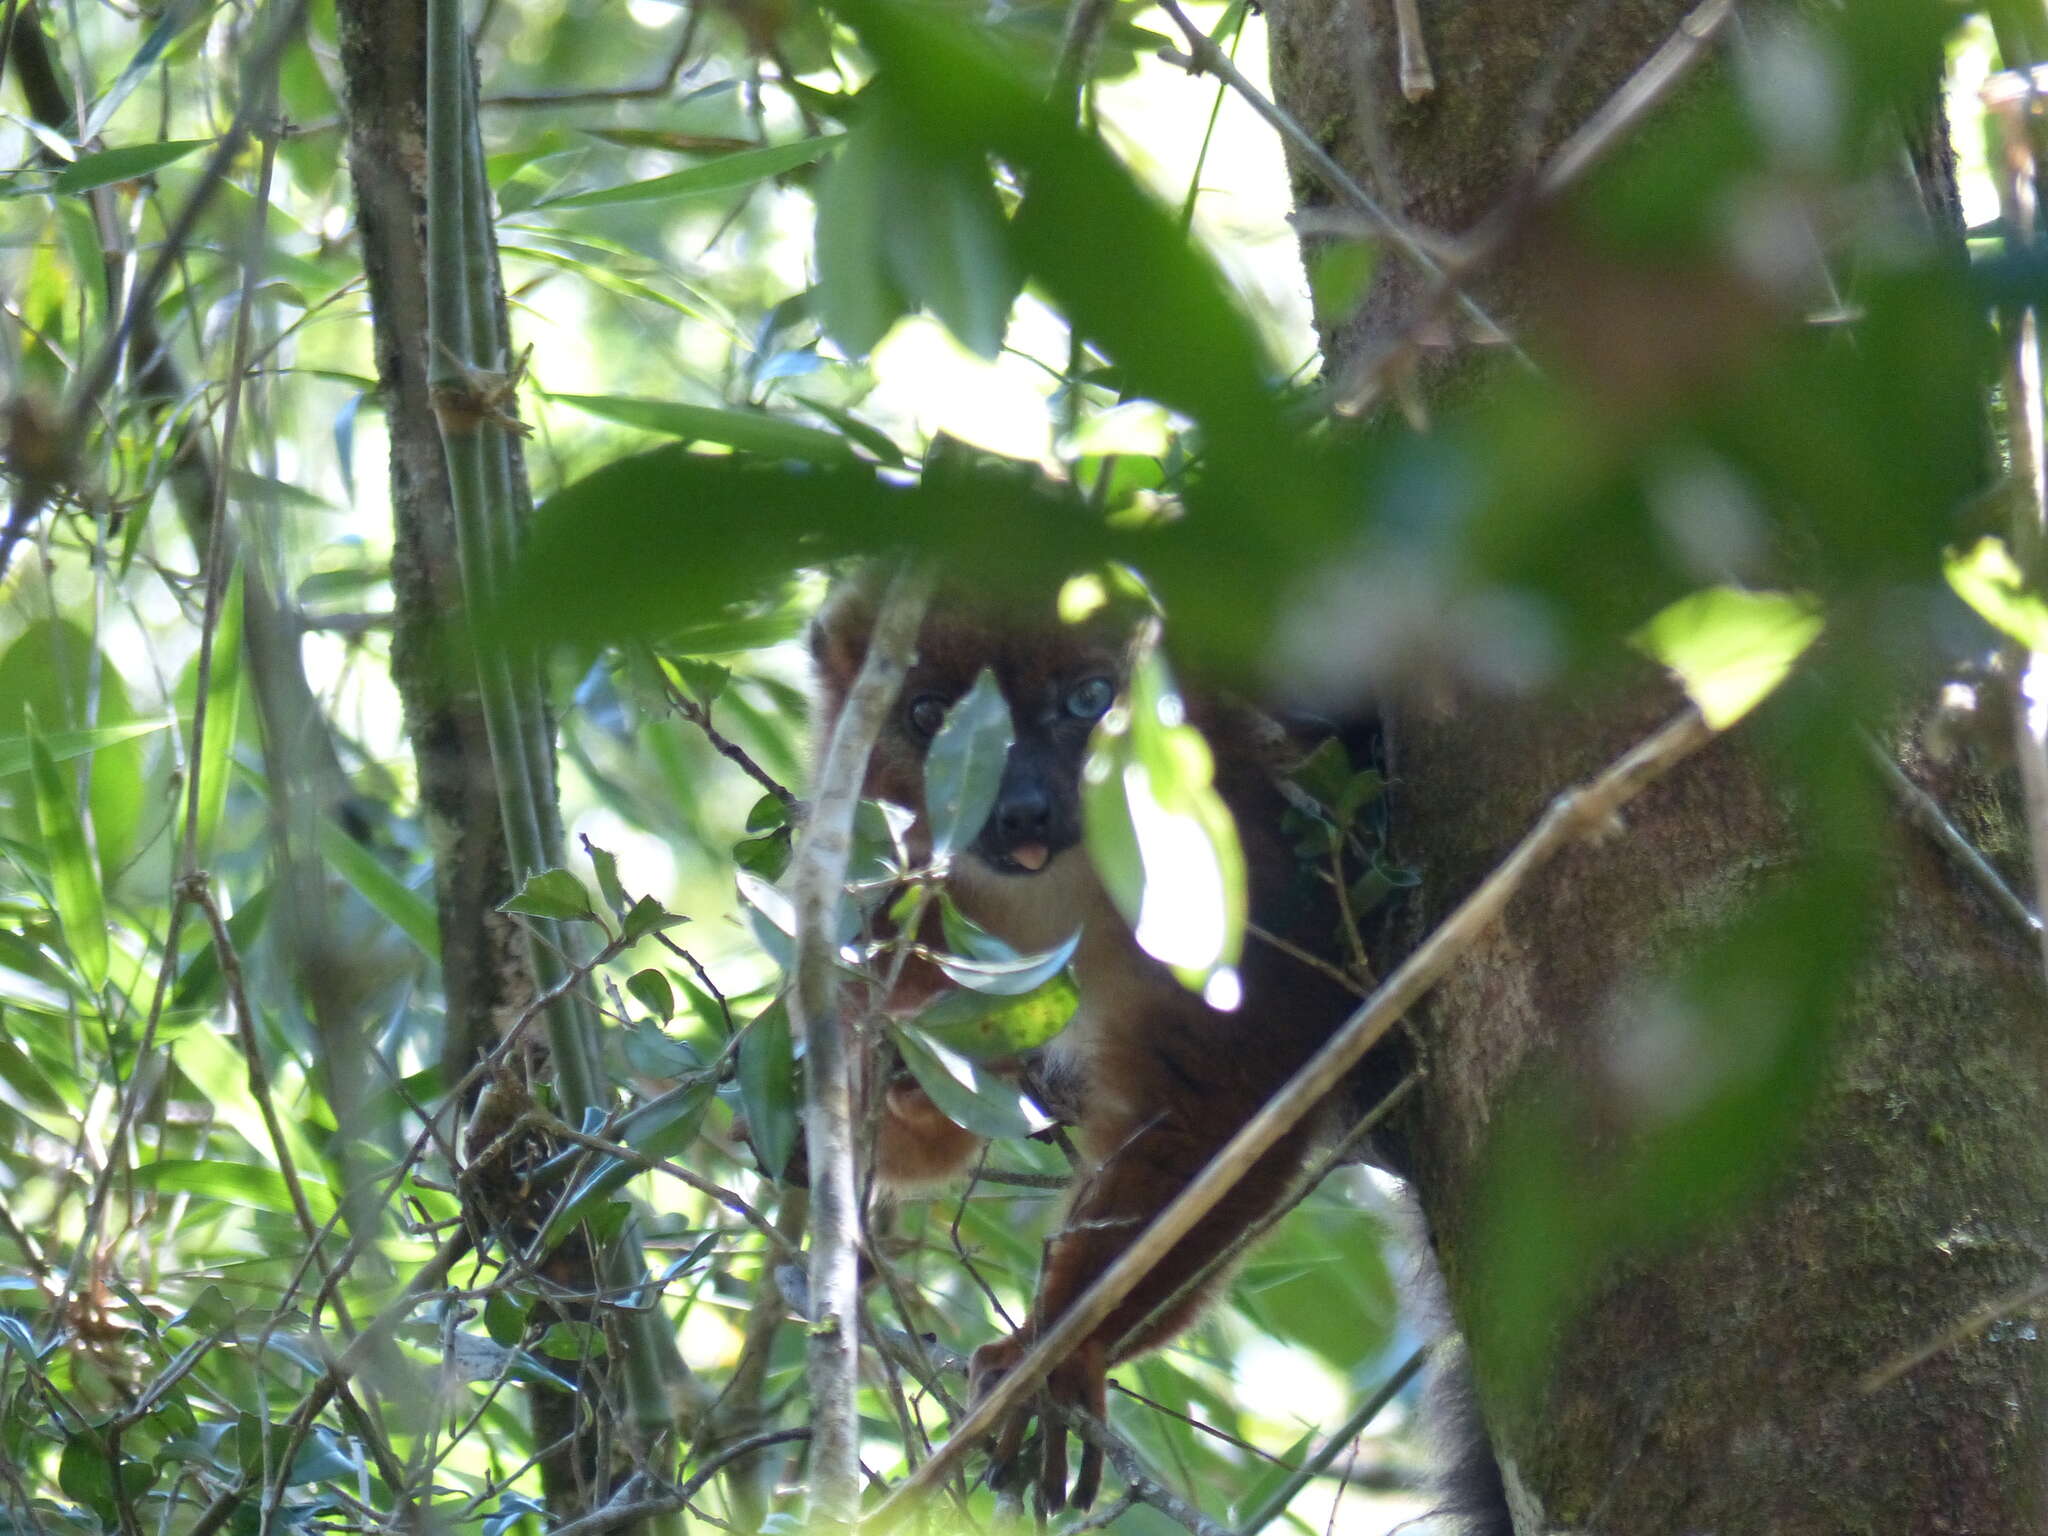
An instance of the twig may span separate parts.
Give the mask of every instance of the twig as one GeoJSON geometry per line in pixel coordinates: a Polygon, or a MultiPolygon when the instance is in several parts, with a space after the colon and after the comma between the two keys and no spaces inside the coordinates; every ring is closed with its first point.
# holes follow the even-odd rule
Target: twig
{"type": "Polygon", "coordinates": [[[1312,1480],[1321,1474],[1341,1450],[1351,1444],[1420,1370],[1435,1345],[1429,1343],[1417,1348],[1365,1402],[1279,1485],[1240,1523],[1238,1536],[1255,1536],[1284,1513],[1293,1498],[1312,1480]]]}
{"type": "Polygon", "coordinates": [[[2024,1310],[2048,1297],[2048,1278],[2043,1278],[2019,1289],[1981,1304],[1933,1339],[1868,1372],[1858,1384],[1864,1394],[1876,1392],[1936,1356],[1973,1338],[1997,1322],[2024,1310]]]}
{"type": "Polygon", "coordinates": [[[1911,820],[1990,897],[1994,905],[2029,937],[2041,935],[2042,923],[1977,848],[1952,822],[1940,804],[1906,775],[1888,751],[1866,734],[1865,747],[1891,792],[1911,820]]]}
{"type": "Polygon", "coordinates": [[[1071,1174],[1046,1174],[1033,1171],[982,1167],[975,1172],[974,1177],[977,1182],[981,1182],[1025,1189],[1058,1192],[1066,1189],[1074,1182],[1071,1174]]]}
{"type": "Polygon", "coordinates": [[[1369,995],[1369,990],[1356,977],[1309,951],[1256,924],[1247,923],[1246,930],[1249,935],[1322,975],[1355,996],[1363,997],[1369,995]]]}
{"type": "Polygon", "coordinates": [[[1717,732],[1690,706],[1611,765],[1588,786],[1560,795],[1525,839],[1398,968],[1383,985],[1223,1148],[1119,1258],[1044,1333],[1020,1361],[994,1386],[918,1473],[906,1479],[868,1517],[877,1530],[902,1517],[917,1499],[953,1470],[976,1441],[995,1427],[1108,1316],[1141,1278],[1200,1221],[1237,1179],[1334,1088],[1358,1062],[1492,925],[1494,921],[1539,868],[1582,838],[1612,826],[1622,805],[1716,737],[1717,732]]]}
{"type": "Polygon", "coordinates": [[[1422,24],[1416,0],[1393,0],[1397,37],[1399,80],[1404,97],[1411,103],[1417,102],[1434,91],[1436,82],[1422,34],[1422,24]]]}
{"type": "MultiPolygon", "coordinates": [[[[550,1536],[598,1536],[627,1525],[681,1511],[695,1494],[730,1463],[778,1444],[810,1440],[813,1432],[802,1427],[762,1432],[730,1445],[715,1454],[672,1493],[650,1499],[616,1500],[591,1513],[556,1527],[550,1536]]],[[[622,1493],[631,1491],[637,1484],[629,1483],[622,1493]]]]}
{"type": "Polygon", "coordinates": [[[1113,8],[1110,0],[1071,0],[1048,98],[1071,115],[1078,112],[1097,40],[1102,28],[1113,8]]]}
{"type": "MultiPolygon", "coordinates": [[[[1474,298],[1457,287],[1459,280],[1422,244],[1415,232],[1380,205],[1297,121],[1242,74],[1220,47],[1187,16],[1176,0],[1161,0],[1162,7],[1183,33],[1190,51],[1185,55],[1162,49],[1160,57],[1190,70],[1212,74],[1238,93],[1268,124],[1289,141],[1323,181],[1381,233],[1426,276],[1451,292],[1455,302],[1486,335],[1507,338],[1507,333],[1474,298]]],[[[1509,341],[1516,356],[1532,369],[1534,364],[1509,341]]]]}
{"type": "Polygon", "coordinates": [[[1293,1464],[1246,1439],[1196,1417],[1115,1380],[1108,1380],[1107,1387],[1161,1415],[1181,1422],[1198,1433],[1235,1447],[1288,1472],[1295,1470],[1293,1464]]]}
{"type": "Polygon", "coordinates": [[[812,1186],[812,1245],[809,1280],[812,1313],[807,1371],[813,1414],[809,1521],[813,1526],[851,1528],[858,1515],[861,1483],[858,1456],[858,1253],[860,1242],[853,1081],[848,1021],[839,1007],[835,930],[857,808],[868,759],[909,664],[932,583],[929,573],[907,570],[897,575],[881,605],[862,666],[827,741],[809,818],[795,857],[789,885],[796,918],[796,952],[790,998],[792,1016],[806,1050],[805,1123],[812,1186]]]}
{"type": "Polygon", "coordinates": [[[315,1257],[323,1234],[322,1225],[313,1218],[276,1106],[236,948],[204,872],[183,876],[176,888],[177,899],[198,906],[208,923],[216,959],[230,1002],[247,1077],[247,1087],[263,1122],[295,1217],[315,1257]]]}
{"type": "Polygon", "coordinates": [[[1153,1476],[1133,1447],[1092,1415],[1069,1410],[1059,1415],[1083,1440],[1101,1450],[1135,1499],[1153,1508],[1198,1536],[1234,1536],[1230,1529],[1206,1515],[1200,1509],[1153,1476]]]}
{"type": "MultiPolygon", "coordinates": [[[[2012,318],[2004,375],[2016,465],[2028,494],[2015,500],[2011,521],[2012,548],[2022,570],[2037,583],[2048,558],[2048,447],[2042,377],[2044,363],[2040,311],[2028,307],[2012,318]]],[[[2028,252],[2042,248],[2044,235],[2039,197],[2040,178],[2031,119],[2040,81],[2038,68],[2017,77],[2025,83],[2016,91],[2013,81],[1986,83],[1985,99],[1998,126],[2002,148],[1998,192],[2008,245],[2028,252]]],[[[2048,654],[2021,649],[2015,671],[2014,732],[2037,907],[2048,912],[2048,654]]],[[[2043,962],[2048,964],[2048,930],[2040,930],[2043,962]]]]}
{"type": "Polygon", "coordinates": [[[697,977],[699,983],[718,1006],[724,1022],[728,1039],[736,1034],[737,1028],[728,999],[693,953],[677,943],[665,933],[657,932],[655,936],[660,944],[686,963],[697,977]]]}
{"type": "Polygon", "coordinates": [[[556,107],[664,97],[672,89],[693,44],[700,16],[698,9],[692,6],[679,40],[659,72],[642,83],[608,88],[569,88],[523,92],[504,92],[480,97],[480,106],[498,108],[556,107]]]}
{"type": "Polygon", "coordinates": [[[1311,1168],[1299,1176],[1289,1194],[1258,1220],[1249,1224],[1125,1334],[1138,1337],[1233,1264],[1314,1191],[1329,1174],[1346,1161],[1376,1127],[1414,1090],[1421,1078],[1412,1072],[1392,1088],[1360,1121],[1311,1168]]]}
{"type": "Polygon", "coordinates": [[[669,701],[674,708],[702,732],[711,745],[781,803],[793,821],[800,819],[800,803],[794,794],[770,775],[741,747],[716,729],[708,709],[691,699],[669,676],[657,661],[657,672],[662,678],[669,701]]]}
{"type": "MultiPolygon", "coordinates": [[[[797,1261],[802,1255],[766,1217],[737,1193],[671,1161],[650,1156],[624,1144],[578,1131],[543,1112],[529,1124],[541,1126],[553,1137],[620,1160],[646,1172],[663,1174],[710,1198],[734,1212],[768,1240],[770,1247],[785,1261],[797,1261]]],[[[499,1144],[495,1142],[477,1161],[483,1162],[499,1144]]]]}

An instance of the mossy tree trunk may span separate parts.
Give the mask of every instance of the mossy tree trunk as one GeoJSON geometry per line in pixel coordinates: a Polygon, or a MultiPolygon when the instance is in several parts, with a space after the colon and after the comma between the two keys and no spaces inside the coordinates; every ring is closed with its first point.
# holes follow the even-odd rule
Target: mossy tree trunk
{"type": "MultiPolygon", "coordinates": [[[[1602,1268],[1531,1398],[1511,1401],[1476,1359],[1481,1401],[1515,1495],[1518,1531],[1658,1533],[2039,1532],[2048,1518],[2048,1359],[2026,1316],[1974,1331],[1873,1390],[1865,1374],[1936,1339],[1978,1307],[2038,1282],[2048,1253],[2048,1024],[2037,950],[1930,842],[1901,823],[1892,834],[1875,940],[1846,998],[1827,1077],[1785,1169],[1732,1219],[1602,1268]]],[[[1560,859],[1524,891],[1490,939],[1438,989],[1418,1030],[1428,1070],[1412,1119],[1419,1192],[1444,1260],[1454,1315],[1469,1311],[1486,1259],[1470,1250],[1474,1184],[1510,1095],[1535,1072],[1582,1085],[1606,1072],[1671,961],[1798,855],[1804,815],[1745,728],[1642,797],[1623,835],[1560,859]]],[[[1671,34],[1693,0],[1444,0],[1421,7],[1438,88],[1411,104],[1397,85],[1394,5],[1280,0],[1272,7],[1276,99],[1356,177],[1417,228],[1452,236],[1469,230],[1671,34]]],[[[1442,916],[1515,844],[1558,791],[1586,779],[1671,712],[1673,691],[1647,674],[1620,689],[1518,700],[1453,695],[1390,709],[1398,842],[1421,876],[1423,922],[1442,916]]],[[[1389,254],[1363,307],[1324,331],[1327,371],[1341,377],[1409,324],[1424,285],[1389,254]]],[[[1909,749],[1909,768],[1992,852],[2023,846],[2005,787],[1965,756],[1942,766],[1909,749]]],[[[1560,279],[1549,240],[1495,265],[1474,291],[1514,329],[1560,279]]],[[[1424,399],[1484,376],[1467,351],[1454,366],[1424,371],[1424,399]]],[[[1297,168],[1297,201],[1325,205],[1329,195],[1297,168]]],[[[1610,1151],[1589,1123],[1585,1157],[1610,1151]]]]}

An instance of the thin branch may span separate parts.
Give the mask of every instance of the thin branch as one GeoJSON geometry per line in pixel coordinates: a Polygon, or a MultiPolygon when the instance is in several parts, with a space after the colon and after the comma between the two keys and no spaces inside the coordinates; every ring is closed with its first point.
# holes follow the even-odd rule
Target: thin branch
{"type": "Polygon", "coordinates": [[[800,818],[800,803],[795,795],[758,764],[747,751],[715,729],[709,709],[693,700],[679,687],[657,660],[656,670],[663,680],[665,692],[672,707],[701,731],[712,746],[756,782],[761,788],[780,802],[794,821],[800,818]]]}
{"type": "Polygon", "coordinates": [[[1132,1496],[1198,1536],[1234,1536],[1229,1527],[1217,1522],[1153,1475],[1133,1447],[1092,1415],[1068,1410],[1060,1415],[1068,1426],[1085,1441],[1101,1450],[1132,1496]]]}
{"type": "Polygon", "coordinates": [[[801,1259],[801,1254],[766,1217],[738,1193],[671,1161],[650,1156],[624,1144],[577,1131],[552,1116],[541,1113],[529,1124],[541,1126],[553,1137],[617,1159],[643,1171],[665,1175],[710,1198],[736,1213],[767,1240],[780,1259],[791,1262],[801,1259]]]}
{"type": "MultiPolygon", "coordinates": [[[[550,1536],[596,1536],[644,1520],[679,1513],[705,1484],[731,1463],[775,1445],[810,1440],[813,1432],[802,1427],[762,1432],[735,1443],[714,1454],[672,1493],[657,1498],[615,1501],[587,1515],[556,1527],[550,1536]]],[[[630,1492],[636,1484],[629,1483],[623,1492],[630,1492]]]]}
{"type": "Polygon", "coordinates": [[[805,1123],[812,1187],[811,1317],[808,1374],[815,1434],[811,1456],[810,1523],[850,1529],[858,1516],[860,1492],[858,1386],[858,1254],[860,1243],[855,1109],[848,1020],[840,1006],[835,933],[856,812],[869,756],[908,667],[932,583],[929,573],[905,570],[893,580],[876,620],[864,662],[827,741],[809,819],[796,852],[789,882],[796,919],[796,951],[790,1009],[806,1051],[805,1123]]]}
{"type": "Polygon", "coordinates": [[[1369,1398],[1277,1487],[1240,1523],[1238,1536],[1255,1536],[1281,1516],[1295,1496],[1312,1480],[1323,1473],[1339,1452],[1356,1440],[1387,1405],[1418,1374],[1434,1346],[1426,1344],[1417,1348],[1369,1398]]]}
{"type": "Polygon", "coordinates": [[[2042,1278],[2019,1289],[1981,1304],[1933,1339],[1900,1355],[1867,1373],[1858,1384],[1864,1394],[1876,1392],[1938,1355],[1977,1336],[1999,1321],[2035,1306],[2048,1297],[2048,1278],[2042,1278]]]}
{"type": "Polygon", "coordinates": [[[1399,79],[1404,97],[1413,104],[1435,91],[1436,81],[1422,34],[1422,25],[1417,0],[1392,0],[1396,24],[1399,79]]]}
{"type": "Polygon", "coordinates": [[[994,1386],[918,1473],[906,1479],[868,1517],[878,1529],[903,1516],[920,1497],[953,1471],[974,1443],[997,1426],[1106,1318],[1145,1274],[1200,1221],[1241,1175],[1344,1080],[1349,1071],[1484,934],[1535,872],[1563,850],[1614,825],[1620,807],[1717,736],[1695,709],[1689,707],[1611,765],[1592,784],[1560,795],[1525,839],[1402,964],[1381,987],[1222,1149],[1120,1257],[1044,1332],[1026,1355],[994,1386]]]}
{"type": "Polygon", "coordinates": [[[1066,19],[1049,95],[1050,100],[1071,115],[1078,114],[1087,82],[1097,40],[1113,8],[1112,0],[1071,0],[1066,19]]]}
{"type": "Polygon", "coordinates": [[[556,107],[647,99],[664,96],[673,88],[693,45],[700,14],[696,7],[692,7],[677,43],[659,72],[642,83],[611,88],[571,88],[499,93],[481,97],[480,106],[496,108],[556,107]]]}
{"type": "Polygon", "coordinates": [[[1414,1091],[1420,1080],[1419,1074],[1411,1073],[1394,1086],[1359,1122],[1312,1167],[1298,1177],[1289,1194],[1258,1220],[1249,1224],[1125,1334],[1127,1338],[1141,1335],[1236,1262],[1314,1191],[1331,1172],[1349,1160],[1375,1128],[1414,1091]]]}
{"type": "Polygon", "coordinates": [[[1977,848],[1952,822],[1940,804],[1905,774],[1889,752],[1866,734],[1865,747],[1888,787],[1907,815],[1960,869],[1990,897],[1994,905],[2030,938],[2041,935],[2042,923],[1977,848]]]}
{"type": "MultiPolygon", "coordinates": [[[[1354,976],[1312,952],[1256,924],[1246,923],[1247,934],[1313,970],[1355,996],[1364,997],[1369,995],[1369,989],[1354,976]]],[[[1340,893],[1344,888],[1340,881],[1336,888],[1340,893]]]]}

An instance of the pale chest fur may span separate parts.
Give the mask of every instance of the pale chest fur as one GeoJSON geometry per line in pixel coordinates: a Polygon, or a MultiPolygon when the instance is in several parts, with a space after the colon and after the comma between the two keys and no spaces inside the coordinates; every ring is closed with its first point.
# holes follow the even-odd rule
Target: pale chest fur
{"type": "Polygon", "coordinates": [[[1102,1054],[1141,1035],[1151,1019],[1196,1004],[1162,967],[1139,950],[1129,928],[1101,886],[1081,848],[1065,850],[1042,874],[1025,877],[996,874],[970,855],[957,862],[948,886],[965,915],[1024,954],[1052,950],[1079,930],[1081,937],[1072,965],[1080,1003],[1075,1017],[1043,1051],[1051,1070],[1087,1088],[1084,1120],[1099,1123],[1124,1123],[1140,1106],[1115,1102],[1109,1085],[1122,1077],[1099,1069],[1102,1054]]]}

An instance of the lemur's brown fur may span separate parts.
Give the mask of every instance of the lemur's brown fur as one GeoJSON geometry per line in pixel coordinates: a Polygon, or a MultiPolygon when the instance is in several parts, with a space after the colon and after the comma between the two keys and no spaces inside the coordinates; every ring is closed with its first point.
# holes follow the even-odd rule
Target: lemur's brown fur
{"type": "MultiPolygon", "coordinates": [[[[955,856],[947,890],[966,915],[1022,952],[1049,950],[1080,929],[1073,967],[1080,1012],[1046,1052],[1048,1069],[1074,1105],[1083,1164],[1063,1224],[1049,1242],[1037,1299],[1017,1333],[976,1350],[972,1374],[980,1388],[1016,1363],[1039,1331],[1075,1299],[1329,1035],[1356,998],[1317,970],[1254,939],[1242,962],[1243,1003],[1228,1013],[1207,1006],[1139,948],[1097,879],[1079,839],[1079,774],[1090,724],[1062,706],[1084,681],[1122,678],[1126,635],[1111,628],[1061,625],[1050,602],[1020,616],[939,598],[922,626],[915,663],[870,762],[865,793],[921,811],[926,740],[910,713],[920,700],[954,701],[989,667],[1010,706],[1016,738],[1003,794],[979,843],[955,856]],[[1002,822],[1013,784],[1046,793],[1049,860],[1036,873],[1005,862],[1002,822]]],[[[1326,950],[1337,920],[1330,904],[1317,897],[1279,831],[1285,803],[1276,781],[1299,748],[1259,713],[1216,696],[1189,691],[1185,702],[1216,756],[1216,786],[1235,817],[1246,859],[1254,924],[1311,950],[1326,950]]],[[[1047,1381],[1054,1400],[1102,1415],[1108,1366],[1167,1340],[1195,1317],[1203,1298],[1192,1295],[1149,1323],[1150,1314],[1281,1198],[1313,1132],[1304,1125],[1263,1156],[1047,1381]]],[[[981,1146],[906,1082],[889,1089],[876,1158],[885,1179],[926,1182],[962,1171],[981,1146]]],[[[813,630],[822,732],[836,718],[864,655],[875,607],[872,589],[856,579],[837,588],[813,630]]],[[[1049,1509],[1066,1501],[1065,1434],[1048,1432],[1039,1488],[1049,1509]]],[[[1101,1455],[1084,1447],[1072,1501],[1084,1507],[1099,1489],[1101,1455]]],[[[931,968],[912,973],[891,1007],[913,1005],[942,983],[931,968]]],[[[997,1450],[998,1466],[1015,1460],[1025,1427],[1013,1421],[997,1450]]]]}

